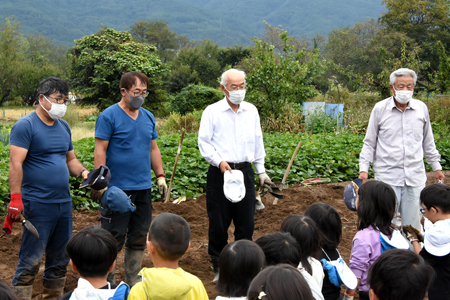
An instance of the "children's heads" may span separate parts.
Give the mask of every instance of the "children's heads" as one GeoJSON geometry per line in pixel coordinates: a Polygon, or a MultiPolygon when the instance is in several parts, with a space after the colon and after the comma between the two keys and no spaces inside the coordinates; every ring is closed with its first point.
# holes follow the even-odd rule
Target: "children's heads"
{"type": "Polygon", "coordinates": [[[251,283],[247,296],[248,300],[280,300],[291,299],[314,300],[311,290],[305,279],[297,269],[287,264],[279,264],[279,265],[267,267],[257,275],[251,283]]]}
{"type": "Polygon", "coordinates": [[[395,213],[396,201],[396,196],[394,191],[388,184],[375,180],[370,180],[361,185],[358,192],[357,206],[358,224],[358,230],[362,230],[370,226],[377,228],[384,234],[390,236],[392,232],[391,223],[395,213]]]}
{"type": "Polygon", "coordinates": [[[420,198],[421,203],[424,210],[424,214],[430,221],[434,223],[439,220],[445,219],[447,218],[446,214],[450,214],[450,187],[444,184],[438,183],[427,186],[421,191],[420,198]]]}
{"type": "Polygon", "coordinates": [[[117,256],[118,251],[116,239],[106,230],[99,227],[89,227],[84,229],[83,229],[70,239],[67,244],[66,249],[74,266],[76,267],[76,271],[83,277],[99,277],[106,276],[112,268],[117,256]]]}
{"type": "Polygon", "coordinates": [[[185,219],[180,216],[170,213],[162,213],[153,219],[152,223],[151,223],[148,235],[148,241],[152,243],[160,257],[165,260],[172,261],[179,260],[188,249],[190,242],[190,228],[185,219]]]}
{"type": "Polygon", "coordinates": [[[319,243],[320,239],[319,234],[319,230],[316,225],[314,221],[309,217],[302,215],[291,215],[286,218],[283,222],[281,226],[281,232],[289,232],[297,241],[299,248],[301,259],[302,265],[308,273],[312,274],[312,269],[307,259],[309,256],[313,256],[319,248],[319,243]]]}
{"type": "Polygon", "coordinates": [[[291,265],[296,268],[300,262],[300,255],[298,243],[295,239],[290,233],[286,232],[278,232],[276,233],[272,233],[259,238],[255,241],[261,248],[265,255],[266,263],[268,265],[276,265],[282,263],[291,265]]]}
{"type": "Polygon", "coordinates": [[[371,294],[370,299],[395,300],[420,300],[424,298],[429,285],[432,279],[434,272],[432,267],[424,262],[423,258],[412,251],[399,249],[393,249],[385,252],[381,255],[369,269],[368,281],[371,289],[369,293],[371,294]]]}
{"type": "Polygon", "coordinates": [[[219,277],[216,288],[223,295],[231,297],[241,297],[246,296],[249,286],[254,277],[260,272],[265,265],[265,257],[263,252],[257,244],[248,240],[238,240],[225,246],[222,251],[219,258],[219,277]]]}
{"type": "Polygon", "coordinates": [[[341,218],[338,212],[331,206],[328,204],[319,202],[313,204],[307,208],[304,214],[309,217],[314,221],[321,232],[322,241],[323,245],[324,245],[330,248],[336,248],[339,244],[341,240],[342,236],[342,223],[341,218]]]}

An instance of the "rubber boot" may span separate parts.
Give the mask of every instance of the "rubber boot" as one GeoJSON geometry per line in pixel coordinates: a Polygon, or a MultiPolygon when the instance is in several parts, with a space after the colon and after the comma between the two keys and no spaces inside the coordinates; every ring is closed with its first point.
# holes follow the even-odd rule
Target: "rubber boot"
{"type": "Polygon", "coordinates": [[[218,257],[214,256],[211,256],[211,261],[213,265],[214,277],[215,278],[211,281],[214,283],[216,283],[218,281],[219,275],[219,261],[218,257]]]}
{"type": "Polygon", "coordinates": [[[42,299],[54,300],[58,300],[64,293],[64,289],[66,277],[63,277],[59,278],[51,279],[43,278],[43,286],[42,299]]]}
{"type": "Polygon", "coordinates": [[[107,279],[108,282],[112,284],[116,284],[116,280],[115,276],[117,265],[117,261],[112,271],[108,274],[107,279]]]}
{"type": "Polygon", "coordinates": [[[130,288],[140,281],[140,276],[138,276],[139,271],[140,273],[143,256],[144,250],[136,250],[128,248],[125,248],[124,264],[125,274],[125,281],[129,286],[130,288]]]}
{"type": "Polygon", "coordinates": [[[18,300],[31,300],[32,296],[32,290],[33,286],[32,285],[29,285],[25,286],[11,286],[12,289],[16,295],[18,300]]]}

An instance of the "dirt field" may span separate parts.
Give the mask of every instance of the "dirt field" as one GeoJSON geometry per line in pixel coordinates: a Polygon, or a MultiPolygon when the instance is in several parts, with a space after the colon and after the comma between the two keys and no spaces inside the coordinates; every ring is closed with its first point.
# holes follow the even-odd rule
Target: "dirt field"
{"type": "MultiPolygon", "coordinates": [[[[343,202],[343,192],[347,182],[315,186],[306,187],[295,185],[284,191],[285,198],[278,201],[278,205],[272,205],[273,198],[267,195],[263,198],[266,208],[255,213],[255,225],[254,240],[266,234],[279,231],[282,221],[290,214],[302,214],[309,205],[316,202],[323,202],[332,205],[341,215],[343,226],[343,237],[339,249],[342,256],[348,262],[351,249],[351,243],[356,231],[356,213],[348,210],[343,202]]],[[[158,203],[154,203],[153,217],[163,212],[170,212],[180,215],[185,218],[191,227],[191,248],[180,262],[180,266],[185,270],[197,276],[202,280],[210,298],[214,299],[218,294],[215,290],[215,285],[210,281],[214,278],[212,268],[207,251],[207,243],[208,219],[206,211],[206,199],[204,195],[196,200],[191,199],[178,205],[158,203]]],[[[19,224],[15,224],[15,229],[12,234],[1,236],[0,241],[0,278],[10,285],[17,264],[22,232],[19,224]]],[[[73,211],[74,223],[74,233],[88,226],[99,225],[100,212],[85,212],[73,211]]],[[[33,299],[40,299],[42,287],[43,263],[34,283],[33,299]]],[[[76,287],[78,276],[69,268],[65,290],[70,291],[76,287]]],[[[124,251],[122,250],[118,258],[118,269],[116,275],[117,280],[124,280],[123,259],[124,251]]],[[[146,253],[142,266],[151,267],[152,263],[146,253]]],[[[428,176],[428,183],[434,183],[431,172],[428,176]]],[[[230,241],[234,240],[232,228],[229,229],[230,241]]],[[[450,171],[446,171],[445,175],[450,181],[450,171]]],[[[4,217],[0,217],[0,221],[3,225],[4,217]]]]}

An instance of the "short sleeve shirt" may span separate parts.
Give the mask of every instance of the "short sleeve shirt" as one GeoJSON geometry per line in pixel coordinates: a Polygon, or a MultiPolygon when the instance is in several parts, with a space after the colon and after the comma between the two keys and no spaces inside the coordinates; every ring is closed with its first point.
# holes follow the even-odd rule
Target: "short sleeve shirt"
{"type": "Polygon", "coordinates": [[[69,186],[69,172],[66,161],[67,152],[73,150],[70,127],[65,120],[57,120],[54,124],[50,126],[44,123],[38,116],[35,111],[18,120],[11,130],[10,140],[10,144],[29,150],[23,163],[22,198],[31,201],[50,203],[62,203],[71,201],[69,186]]]}
{"type": "Polygon", "coordinates": [[[151,141],[156,139],[158,136],[156,129],[156,122],[153,114],[143,108],[139,108],[139,114],[136,120],[132,119],[118,104],[114,104],[101,113],[97,120],[95,130],[95,137],[101,139],[109,141],[108,147],[106,153],[106,164],[111,172],[110,186],[115,186],[127,191],[148,189],[152,187],[151,178],[151,163],[150,159],[151,141]]]}

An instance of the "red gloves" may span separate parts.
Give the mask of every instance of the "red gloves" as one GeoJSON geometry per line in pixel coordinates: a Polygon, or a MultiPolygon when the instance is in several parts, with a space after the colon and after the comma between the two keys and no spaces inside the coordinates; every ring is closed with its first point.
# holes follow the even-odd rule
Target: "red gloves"
{"type": "Polygon", "coordinates": [[[20,214],[23,214],[24,208],[22,200],[22,194],[18,193],[14,193],[16,194],[11,194],[11,200],[9,204],[7,212],[8,212],[8,216],[9,216],[14,220],[19,220],[20,218],[20,214]]]}
{"type": "Polygon", "coordinates": [[[12,227],[13,221],[9,215],[8,216],[7,214],[4,222],[3,229],[7,234],[10,234],[12,230],[12,227]]]}

